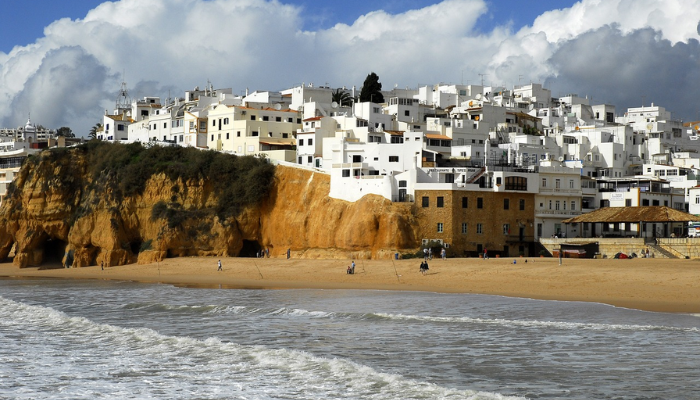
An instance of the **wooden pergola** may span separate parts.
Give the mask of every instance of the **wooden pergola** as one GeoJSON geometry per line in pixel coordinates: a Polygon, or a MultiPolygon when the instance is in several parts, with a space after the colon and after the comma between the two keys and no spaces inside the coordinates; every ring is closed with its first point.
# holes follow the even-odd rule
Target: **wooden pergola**
{"type": "MultiPolygon", "coordinates": [[[[584,223],[588,223],[592,224],[591,237],[596,236],[596,224],[637,224],[637,236],[642,237],[643,233],[647,231],[642,228],[648,223],[659,224],[664,227],[664,232],[661,236],[669,236],[673,225],[683,223],[683,228],[689,221],[700,221],[700,217],[664,206],[640,206],[638,207],[606,207],[562,221],[565,224],[584,223]]],[[[655,230],[651,236],[657,236],[655,230]]],[[[601,234],[605,231],[601,228],[601,234]]]]}

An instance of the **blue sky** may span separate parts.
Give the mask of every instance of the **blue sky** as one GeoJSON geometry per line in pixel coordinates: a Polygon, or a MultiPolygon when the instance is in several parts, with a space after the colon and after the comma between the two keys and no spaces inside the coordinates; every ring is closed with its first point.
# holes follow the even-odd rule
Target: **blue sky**
{"type": "Polygon", "coordinates": [[[182,95],[184,91],[211,81],[216,88],[231,88],[236,95],[247,90],[284,90],[303,83],[327,84],[333,87],[360,87],[368,72],[376,72],[386,89],[396,86],[413,88],[438,83],[479,83],[483,74],[485,85],[510,87],[528,82],[541,83],[556,96],[575,93],[615,107],[619,116],[628,108],[653,103],[666,107],[676,119],[700,119],[700,107],[694,95],[700,76],[700,0],[582,0],[578,1],[394,0],[335,2],[312,0],[116,0],[108,3],[95,0],[3,0],[0,28],[0,127],[20,127],[30,112],[34,122],[53,128],[69,126],[79,135],[85,135],[107,110],[112,110],[123,78],[132,97],[182,95]]]}

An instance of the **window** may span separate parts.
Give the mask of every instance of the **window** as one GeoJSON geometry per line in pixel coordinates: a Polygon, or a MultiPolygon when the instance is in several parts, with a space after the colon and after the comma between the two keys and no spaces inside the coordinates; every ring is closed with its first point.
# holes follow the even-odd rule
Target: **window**
{"type": "Polygon", "coordinates": [[[479,224],[476,224],[476,233],[479,234],[483,234],[483,228],[481,223],[477,223],[479,224]]]}
{"type": "Polygon", "coordinates": [[[269,116],[264,116],[262,117],[263,121],[269,121],[269,116]]]}
{"type": "Polygon", "coordinates": [[[446,174],[445,175],[445,183],[454,183],[454,174],[450,173],[446,174]]]}
{"type": "Polygon", "coordinates": [[[555,187],[556,189],[560,189],[560,179],[555,179],[555,187]]]}
{"type": "Polygon", "coordinates": [[[437,231],[438,233],[442,233],[443,231],[443,223],[437,223],[437,231]]]}
{"type": "Polygon", "coordinates": [[[389,162],[399,162],[399,157],[397,156],[389,156],[389,162]]]}
{"type": "Polygon", "coordinates": [[[525,199],[520,199],[519,202],[519,210],[524,211],[525,209],[525,199]]]}
{"type": "Polygon", "coordinates": [[[405,110],[404,113],[405,116],[410,116],[410,112],[409,110],[405,110]]]}
{"type": "Polygon", "coordinates": [[[124,129],[124,125],[122,124],[118,124],[117,126],[117,130],[119,131],[123,131],[124,129]]]}
{"type": "Polygon", "coordinates": [[[201,121],[200,124],[200,130],[206,131],[206,121],[201,121]]]}
{"type": "Polygon", "coordinates": [[[444,207],[444,197],[440,196],[438,196],[437,199],[437,207],[440,208],[444,207]]]}
{"type": "Polygon", "coordinates": [[[227,140],[230,139],[230,134],[228,131],[226,134],[226,138],[227,140]]]}
{"type": "MultiPolygon", "coordinates": [[[[462,208],[468,208],[468,197],[462,197],[462,208]]],[[[698,199],[700,199],[700,196],[698,196],[698,199]]],[[[700,204],[699,202],[698,204],[700,204]]]]}
{"type": "Polygon", "coordinates": [[[251,134],[254,138],[255,137],[259,136],[259,132],[257,131],[252,131],[251,134]]]}
{"type": "Polygon", "coordinates": [[[477,207],[478,209],[482,209],[483,207],[483,198],[479,197],[478,199],[477,197],[477,207]]]}
{"type": "Polygon", "coordinates": [[[505,235],[509,235],[510,233],[510,225],[508,224],[503,224],[503,234],[505,235]]]}
{"type": "Polygon", "coordinates": [[[510,176],[505,178],[505,190],[527,190],[527,178],[523,177],[514,176],[510,176]]]}
{"type": "Polygon", "coordinates": [[[310,163],[314,162],[313,161],[313,156],[308,156],[307,158],[307,162],[310,163]]]}
{"type": "Polygon", "coordinates": [[[555,203],[555,210],[558,210],[556,211],[560,210],[560,202],[558,199],[555,203]]]}
{"type": "Polygon", "coordinates": [[[304,139],[299,139],[299,146],[304,146],[304,139]]]}
{"type": "Polygon", "coordinates": [[[214,136],[212,133],[211,138],[211,140],[209,141],[213,142],[214,140],[214,136]]]}
{"type": "Polygon", "coordinates": [[[401,180],[398,182],[398,186],[401,188],[406,188],[407,186],[407,181],[405,180],[401,180]]]}
{"type": "Polygon", "coordinates": [[[250,118],[253,122],[254,121],[256,120],[256,115],[251,115],[250,118]]]}
{"type": "Polygon", "coordinates": [[[422,199],[422,207],[426,208],[429,207],[429,197],[427,196],[423,196],[422,199]]]}
{"type": "Polygon", "coordinates": [[[546,178],[542,178],[542,187],[545,188],[547,187],[547,180],[546,178]]]}
{"type": "Polygon", "coordinates": [[[625,199],[625,206],[627,207],[631,207],[632,205],[632,199],[625,199]]]}
{"type": "Polygon", "coordinates": [[[313,139],[311,138],[309,139],[308,140],[308,144],[309,146],[313,145],[313,139]]]}
{"type": "Polygon", "coordinates": [[[574,188],[574,180],[569,180],[569,188],[572,189],[574,188]]]}
{"type": "Polygon", "coordinates": [[[281,116],[280,118],[279,116],[275,118],[276,123],[277,122],[281,122],[281,116]]]}
{"type": "Polygon", "coordinates": [[[241,132],[239,131],[237,131],[237,137],[240,137],[241,136],[241,132]]]}
{"type": "Polygon", "coordinates": [[[504,199],[503,204],[503,208],[504,210],[508,210],[509,208],[509,199],[505,198],[507,199],[504,199]]]}
{"type": "Polygon", "coordinates": [[[468,230],[467,232],[467,227],[468,227],[467,223],[462,223],[461,226],[461,233],[463,234],[467,234],[468,230]]]}
{"type": "Polygon", "coordinates": [[[350,177],[350,170],[348,169],[343,169],[342,172],[342,177],[350,177]]]}
{"type": "Polygon", "coordinates": [[[576,211],[576,203],[575,201],[571,201],[571,211],[576,211]]]}

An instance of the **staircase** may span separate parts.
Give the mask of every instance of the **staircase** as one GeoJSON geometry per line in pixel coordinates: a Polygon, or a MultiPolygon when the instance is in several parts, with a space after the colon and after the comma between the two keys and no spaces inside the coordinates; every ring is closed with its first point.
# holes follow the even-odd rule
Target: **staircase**
{"type": "Polygon", "coordinates": [[[467,179],[466,183],[470,183],[469,184],[473,183],[477,180],[483,175],[486,170],[486,167],[481,167],[479,170],[470,177],[467,179]]]}
{"type": "Polygon", "coordinates": [[[658,258],[666,258],[675,259],[682,258],[675,254],[674,255],[675,252],[670,251],[658,245],[654,244],[647,244],[647,245],[653,252],[655,257],[658,258]]]}

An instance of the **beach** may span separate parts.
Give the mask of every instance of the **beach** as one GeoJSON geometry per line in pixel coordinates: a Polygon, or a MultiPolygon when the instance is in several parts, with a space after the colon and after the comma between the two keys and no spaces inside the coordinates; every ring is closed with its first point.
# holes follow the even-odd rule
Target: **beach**
{"type": "Polygon", "coordinates": [[[176,286],[264,289],[363,289],[485,294],[548,300],[597,302],[620,307],[650,311],[685,313],[700,313],[700,261],[671,259],[563,259],[561,266],[557,258],[492,258],[487,260],[471,258],[432,259],[426,276],[419,272],[420,259],[396,260],[356,260],[355,274],[347,274],[346,271],[352,260],[289,259],[281,258],[222,258],[223,271],[217,271],[218,258],[202,257],[169,258],[159,263],[140,265],[136,264],[102,268],[98,266],[63,269],[18,268],[9,263],[0,264],[0,277],[46,277],[72,279],[99,279],[171,284],[176,286]]]}

